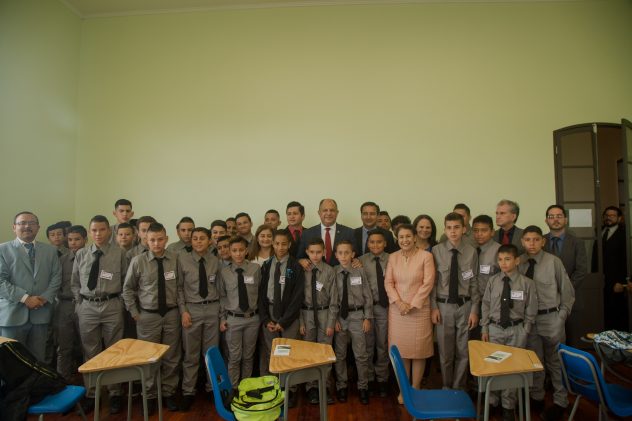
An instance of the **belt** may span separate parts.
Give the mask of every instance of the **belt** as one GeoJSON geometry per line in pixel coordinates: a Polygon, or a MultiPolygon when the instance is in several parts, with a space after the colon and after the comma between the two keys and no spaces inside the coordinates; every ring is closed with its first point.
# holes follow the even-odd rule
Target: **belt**
{"type": "Polygon", "coordinates": [[[73,301],[74,299],[74,297],[64,297],[58,296],[57,299],[61,301],[73,301]]]}
{"type": "MultiPolygon", "coordinates": [[[[311,311],[314,310],[314,307],[310,306],[307,306],[303,305],[302,308],[303,310],[307,310],[311,311]]],[[[321,311],[319,310],[324,310],[329,308],[329,305],[325,306],[319,306],[315,308],[316,310],[321,311]]]]}
{"type": "Polygon", "coordinates": [[[119,297],[120,293],[115,293],[113,294],[109,294],[104,296],[98,297],[90,297],[83,295],[80,296],[85,300],[92,302],[103,302],[119,297]]]}
{"type": "Polygon", "coordinates": [[[512,320],[508,322],[508,323],[504,325],[497,321],[493,320],[490,321],[493,323],[499,326],[504,329],[518,325],[523,323],[524,320],[522,319],[518,319],[520,320],[512,320]]]}
{"type": "MultiPolygon", "coordinates": [[[[148,313],[159,314],[160,312],[160,310],[156,309],[146,309],[141,307],[141,310],[148,313]]],[[[172,306],[174,307],[169,307],[166,309],[167,311],[168,312],[172,310],[177,308],[177,306],[172,306]]]]}
{"type": "Polygon", "coordinates": [[[255,310],[251,312],[247,313],[236,313],[229,310],[227,310],[227,314],[234,317],[249,318],[253,317],[254,315],[258,314],[258,310],[255,310]]]}
{"type": "Polygon", "coordinates": [[[379,305],[384,308],[388,308],[388,304],[386,307],[381,306],[379,302],[380,301],[374,301],[373,305],[375,305],[373,306],[379,305]]]}
{"type": "Polygon", "coordinates": [[[207,300],[199,302],[186,302],[186,304],[197,304],[202,305],[209,304],[217,302],[219,302],[219,299],[214,299],[216,300],[207,300]]]}
{"type": "Polygon", "coordinates": [[[349,312],[356,311],[364,310],[364,306],[348,306],[348,310],[349,312]]]}
{"type": "Polygon", "coordinates": [[[448,298],[436,298],[436,301],[441,303],[458,304],[459,307],[463,305],[467,302],[471,300],[471,297],[467,296],[459,296],[456,301],[452,300],[448,298]]]}
{"type": "Polygon", "coordinates": [[[557,312],[559,311],[559,307],[553,307],[551,308],[550,308],[542,310],[538,310],[537,314],[540,315],[548,314],[553,312],[557,312]]]}

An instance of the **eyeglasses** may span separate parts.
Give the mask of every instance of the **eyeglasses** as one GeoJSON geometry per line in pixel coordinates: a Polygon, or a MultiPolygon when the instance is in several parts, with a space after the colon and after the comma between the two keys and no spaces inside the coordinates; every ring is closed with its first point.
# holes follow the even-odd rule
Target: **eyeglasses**
{"type": "Polygon", "coordinates": [[[37,226],[40,224],[36,221],[18,221],[20,222],[17,222],[14,224],[22,227],[29,226],[37,226]]]}
{"type": "Polygon", "coordinates": [[[563,215],[547,215],[547,219],[553,220],[554,219],[564,219],[565,217],[565,215],[561,214],[563,215]]]}

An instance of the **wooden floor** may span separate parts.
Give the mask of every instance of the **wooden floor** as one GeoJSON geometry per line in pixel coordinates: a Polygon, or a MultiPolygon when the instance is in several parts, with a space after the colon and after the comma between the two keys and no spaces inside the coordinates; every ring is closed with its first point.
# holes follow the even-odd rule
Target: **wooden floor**
{"type": "MultiPolygon", "coordinates": [[[[328,406],[328,419],[335,421],[342,420],[353,421],[368,420],[372,421],[383,420],[398,420],[407,421],[413,419],[407,413],[404,407],[397,404],[397,384],[392,380],[390,389],[391,395],[386,398],[371,397],[369,405],[363,405],[359,402],[356,390],[350,390],[349,400],[343,404],[337,402],[328,406]]],[[[203,394],[199,393],[193,406],[188,412],[171,412],[164,408],[164,421],[207,421],[220,419],[215,411],[214,406],[203,394]]],[[[319,419],[319,405],[311,405],[307,402],[303,393],[301,393],[297,407],[290,410],[289,419],[293,421],[310,421],[319,419]]],[[[579,421],[594,421],[598,419],[597,406],[586,400],[582,399],[574,420],[579,421]]],[[[110,415],[106,400],[101,410],[101,421],[123,421],[127,419],[125,414],[110,415]]],[[[441,379],[435,360],[431,375],[424,388],[440,388],[441,379]]],[[[81,419],[77,414],[70,414],[65,416],[45,416],[47,421],[68,421],[81,419]]],[[[136,398],[133,405],[132,420],[142,420],[140,400],[136,398]]],[[[532,421],[540,421],[540,417],[532,411],[532,421]]],[[[548,406],[551,402],[551,394],[547,391],[546,402],[548,406]]],[[[500,421],[500,415],[490,417],[491,420],[500,421]]],[[[632,370],[627,370],[628,377],[632,378],[632,370]]],[[[37,417],[29,417],[28,421],[36,421],[37,417]]],[[[570,395],[571,407],[574,401],[574,397],[570,395]]],[[[157,413],[150,420],[158,420],[157,413]]],[[[88,420],[92,419],[93,414],[88,414],[88,420]]],[[[623,420],[613,416],[611,420],[623,420]]]]}

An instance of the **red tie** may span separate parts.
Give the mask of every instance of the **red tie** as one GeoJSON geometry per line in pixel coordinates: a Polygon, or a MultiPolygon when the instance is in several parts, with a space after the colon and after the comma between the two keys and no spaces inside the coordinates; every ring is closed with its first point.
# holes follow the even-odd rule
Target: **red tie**
{"type": "Polygon", "coordinates": [[[503,230],[503,234],[502,243],[503,245],[507,245],[510,244],[509,231],[503,230]]]}
{"type": "Polygon", "coordinates": [[[330,229],[328,226],[327,228],[325,228],[326,233],[325,234],[325,251],[326,263],[330,263],[331,258],[332,254],[332,248],[330,232],[329,233],[330,229]]]}

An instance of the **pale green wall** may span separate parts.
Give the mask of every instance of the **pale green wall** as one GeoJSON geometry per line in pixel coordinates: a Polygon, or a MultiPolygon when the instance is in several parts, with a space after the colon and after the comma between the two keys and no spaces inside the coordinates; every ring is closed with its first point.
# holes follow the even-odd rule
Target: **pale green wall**
{"type": "MultiPolygon", "coordinates": [[[[77,106],[76,108],[81,20],[59,2],[51,0],[0,0],[0,201],[0,242],[14,238],[11,228],[13,217],[19,211],[30,210],[39,215],[42,228],[61,219],[73,218],[75,213],[75,167],[77,106]]],[[[37,238],[45,242],[45,231],[37,238]]]]}

